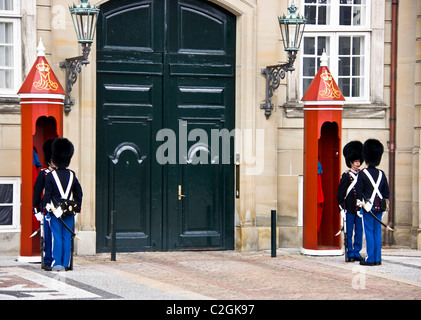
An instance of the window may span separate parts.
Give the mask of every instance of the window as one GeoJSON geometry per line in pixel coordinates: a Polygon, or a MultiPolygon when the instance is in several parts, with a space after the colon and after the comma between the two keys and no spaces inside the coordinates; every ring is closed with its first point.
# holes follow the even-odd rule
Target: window
{"type": "Polygon", "coordinates": [[[20,178],[0,178],[0,232],[5,230],[10,231],[10,229],[16,229],[20,228],[20,178]]]}
{"type": "Polygon", "coordinates": [[[303,70],[302,74],[303,82],[303,92],[305,92],[313,79],[317,72],[320,67],[320,59],[323,51],[327,51],[326,52],[329,57],[330,49],[330,37],[326,36],[316,36],[318,35],[310,36],[306,35],[303,39],[302,57],[303,63],[302,61],[303,70]]]}
{"type": "Polygon", "coordinates": [[[328,66],[338,85],[347,101],[369,102],[369,91],[367,87],[369,83],[369,73],[370,23],[369,19],[370,1],[362,0],[303,0],[304,14],[308,20],[303,39],[301,55],[302,70],[301,81],[301,94],[304,94],[319,68],[321,55],[325,50],[329,60],[328,66]]]}
{"type": "Polygon", "coordinates": [[[0,0],[0,95],[15,95],[19,87],[21,80],[21,61],[20,26],[19,5],[19,1],[7,0],[0,0]]]}
{"type": "Polygon", "coordinates": [[[365,96],[364,91],[364,81],[366,77],[364,75],[364,63],[366,55],[364,52],[364,44],[365,40],[363,36],[339,36],[338,51],[338,84],[344,96],[347,97],[357,98],[365,96]]]}

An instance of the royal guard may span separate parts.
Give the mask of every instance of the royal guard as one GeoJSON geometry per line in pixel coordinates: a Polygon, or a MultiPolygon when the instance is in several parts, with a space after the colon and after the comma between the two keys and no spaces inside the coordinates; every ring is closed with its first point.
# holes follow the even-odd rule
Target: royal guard
{"type": "Polygon", "coordinates": [[[381,252],[382,238],[381,221],[383,214],[388,208],[389,189],[386,176],[382,170],[375,168],[380,164],[384,148],[381,142],[375,139],[369,139],[364,143],[363,150],[363,154],[367,167],[360,172],[356,188],[357,203],[362,207],[363,223],[366,242],[366,247],[367,255],[365,260],[359,261],[361,265],[381,265],[381,252]]]}
{"type": "Polygon", "coordinates": [[[52,145],[52,164],[56,169],[46,176],[45,186],[44,205],[46,209],[51,214],[50,226],[52,234],[52,251],[53,259],[51,267],[53,271],[72,270],[73,239],[74,237],[74,215],[80,212],[83,194],[81,186],[75,174],[72,170],[66,169],[69,165],[74,152],[73,144],[67,138],[56,138],[52,145]]]}
{"type": "Polygon", "coordinates": [[[51,269],[52,257],[52,243],[51,232],[49,222],[51,218],[49,214],[45,213],[42,200],[44,194],[45,186],[45,181],[46,177],[50,172],[54,170],[53,166],[51,164],[52,144],[54,139],[50,138],[44,142],[43,147],[44,160],[47,166],[46,168],[41,169],[37,177],[34,185],[33,196],[33,207],[34,215],[40,223],[41,244],[41,268],[45,270],[50,271],[51,269]]]}
{"type": "Polygon", "coordinates": [[[342,230],[344,234],[345,260],[347,262],[361,261],[362,259],[360,252],[362,248],[363,235],[362,220],[358,213],[360,209],[357,205],[356,186],[361,165],[364,161],[363,154],[363,144],[359,141],[351,141],[344,146],[343,150],[343,154],[346,164],[349,169],[342,174],[337,194],[337,199],[342,222],[342,230]]]}

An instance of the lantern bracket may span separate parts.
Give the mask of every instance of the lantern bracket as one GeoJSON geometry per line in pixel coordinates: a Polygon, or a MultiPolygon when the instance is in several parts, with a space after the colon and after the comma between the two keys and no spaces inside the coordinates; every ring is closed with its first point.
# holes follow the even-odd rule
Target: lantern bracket
{"type": "Polygon", "coordinates": [[[66,70],[65,88],[66,94],[64,101],[64,111],[67,116],[70,113],[71,109],[75,102],[74,99],[71,98],[70,93],[74,84],[76,83],[78,76],[82,69],[82,66],[91,63],[88,59],[89,54],[91,50],[91,43],[82,43],[82,55],[77,57],[67,58],[64,62],[60,62],[59,65],[61,68],[65,68],[66,70]]]}
{"type": "Polygon", "coordinates": [[[293,66],[295,59],[296,59],[297,51],[288,51],[288,62],[284,64],[275,65],[269,66],[261,69],[261,74],[266,77],[265,102],[260,105],[260,108],[265,110],[266,120],[270,117],[274,106],[271,101],[274,91],[276,91],[280,84],[280,81],[285,78],[286,72],[291,72],[295,70],[293,66]]]}
{"type": "Polygon", "coordinates": [[[288,62],[284,64],[269,66],[261,70],[261,74],[266,77],[266,91],[265,102],[260,105],[260,108],[265,110],[266,119],[269,119],[270,116],[274,107],[271,101],[274,91],[279,87],[281,79],[284,79],[287,72],[291,72],[295,70],[293,66],[297,56],[303,35],[304,30],[307,20],[304,16],[300,16],[297,12],[298,8],[294,3],[287,8],[289,13],[278,18],[283,46],[288,56],[288,62]]]}
{"type": "Polygon", "coordinates": [[[88,59],[95,33],[96,25],[100,9],[94,5],[92,5],[86,0],[79,0],[82,2],[78,5],[69,6],[69,9],[78,41],[82,47],[82,56],[79,56],[71,58],[67,58],[64,62],[60,62],[59,66],[62,68],[66,68],[66,85],[65,83],[66,96],[64,100],[64,111],[67,116],[75,102],[70,96],[70,93],[74,84],[76,83],[78,75],[81,72],[82,66],[90,63],[88,59]]]}

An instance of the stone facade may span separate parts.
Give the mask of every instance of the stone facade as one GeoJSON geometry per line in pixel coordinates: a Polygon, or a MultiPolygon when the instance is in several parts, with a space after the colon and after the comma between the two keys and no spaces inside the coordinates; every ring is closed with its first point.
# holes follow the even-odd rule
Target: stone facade
{"type": "MultiPolygon", "coordinates": [[[[248,130],[254,134],[246,142],[235,144],[235,153],[240,155],[240,196],[235,202],[236,250],[261,250],[270,248],[270,210],[277,210],[277,246],[282,247],[301,247],[302,239],[303,112],[297,80],[301,65],[297,63],[295,72],[289,73],[272,98],[275,108],[270,119],[265,119],[264,111],[259,108],[265,97],[265,80],[261,73],[261,68],[285,61],[286,57],[282,47],[277,17],[287,11],[288,0],[210,0],[235,14],[237,18],[236,107],[236,128],[244,132],[248,130]]],[[[416,0],[399,1],[397,95],[396,185],[395,232],[393,236],[393,244],[421,249],[421,219],[419,199],[421,195],[420,123],[421,95],[421,3],[416,0]]],[[[380,168],[388,175],[388,157],[391,56],[391,0],[372,0],[371,15],[371,29],[370,104],[345,104],[343,114],[342,146],[352,139],[378,138],[385,145],[385,152],[380,168]]],[[[76,101],[69,115],[64,117],[64,135],[74,143],[75,155],[72,160],[71,169],[75,170],[84,190],[83,211],[77,223],[78,234],[82,241],[77,241],[76,252],[80,254],[95,254],[95,161],[96,75],[95,62],[83,68],[71,95],[76,101]]],[[[36,56],[36,43],[41,36],[46,49],[46,57],[63,86],[65,73],[59,66],[60,61],[80,54],[68,8],[74,2],[66,0],[37,0],[35,5],[31,0],[21,0],[22,50],[23,78],[27,74],[36,56]]],[[[0,177],[20,177],[20,108],[17,96],[0,96],[0,177]]],[[[0,251],[18,251],[19,241],[18,233],[0,229],[0,251]]],[[[94,62],[96,58],[94,43],[89,59],[94,62]]],[[[104,1],[89,1],[100,6],[104,1]]]]}

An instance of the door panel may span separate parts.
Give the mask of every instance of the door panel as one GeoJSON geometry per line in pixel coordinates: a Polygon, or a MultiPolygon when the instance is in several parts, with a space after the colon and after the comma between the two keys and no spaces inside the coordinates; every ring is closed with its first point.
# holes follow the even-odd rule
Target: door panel
{"type": "MultiPolygon", "coordinates": [[[[109,177],[110,181],[109,203],[115,215],[116,233],[117,244],[119,251],[131,251],[134,249],[141,249],[144,247],[151,247],[150,236],[150,216],[151,206],[150,202],[151,196],[150,183],[151,161],[147,155],[150,154],[150,148],[146,145],[139,146],[132,142],[121,142],[115,149],[111,156],[109,165],[110,171],[109,177]]],[[[128,129],[133,131],[144,132],[145,136],[150,135],[148,125],[141,122],[112,120],[109,124],[110,126],[109,135],[112,136],[115,131],[120,132],[123,125],[125,131],[128,129]]],[[[127,138],[126,141],[133,140],[127,138]]]]}
{"type": "Polygon", "coordinates": [[[219,159],[219,154],[212,158],[211,141],[204,141],[202,133],[206,132],[206,136],[211,137],[211,130],[216,129],[219,131],[218,121],[211,119],[201,121],[195,120],[187,120],[187,128],[191,139],[198,138],[198,140],[189,141],[187,147],[187,155],[186,164],[181,166],[181,183],[185,196],[179,206],[179,216],[181,224],[181,230],[179,244],[180,248],[197,247],[220,247],[223,243],[223,237],[221,228],[224,215],[222,187],[223,175],[223,171],[221,166],[215,164],[219,159]],[[201,134],[195,137],[195,132],[201,134]]]}
{"type": "Polygon", "coordinates": [[[233,139],[228,136],[227,160],[223,163],[218,162],[223,148],[223,140],[217,136],[218,145],[213,145],[211,139],[212,129],[219,133],[225,128],[229,133],[234,128],[235,66],[235,17],[212,3],[200,0],[110,0],[102,5],[98,24],[97,51],[97,251],[109,251],[110,213],[113,209],[117,218],[117,251],[201,249],[234,249],[234,239],[233,139]],[[163,142],[156,139],[159,129],[172,129],[177,138],[177,164],[163,164],[156,159],[157,152],[163,142]],[[180,185],[185,196],[178,200],[178,189],[180,185]],[[207,142],[199,137],[208,136],[207,142]]]}
{"type": "MultiPolygon", "coordinates": [[[[168,1],[168,48],[168,52],[173,53],[185,53],[187,54],[196,53],[208,55],[210,54],[222,56],[231,56],[235,51],[235,46],[233,46],[231,41],[234,36],[235,30],[235,17],[207,1],[189,0],[177,0],[175,1],[168,1]]],[[[200,59],[200,56],[190,57],[196,59],[200,59]]],[[[209,57],[205,57],[205,61],[209,59],[209,57]]]]}
{"type": "MultiPolygon", "coordinates": [[[[97,210],[101,210],[102,214],[97,216],[98,244],[98,251],[106,251],[110,244],[111,220],[111,211],[114,211],[116,219],[116,237],[117,251],[127,251],[154,250],[162,247],[162,167],[155,160],[155,151],[157,147],[156,133],[162,126],[162,76],[146,76],[142,74],[128,74],[121,72],[116,68],[111,73],[103,69],[98,71],[97,87],[98,97],[103,102],[97,108],[97,210]]],[[[97,62],[100,67],[107,62],[97,62]]]]}
{"type": "Polygon", "coordinates": [[[168,229],[169,245],[169,250],[192,249],[214,249],[233,248],[233,193],[233,147],[232,124],[233,116],[227,110],[226,105],[230,105],[232,97],[229,93],[233,88],[229,80],[219,77],[213,78],[196,74],[195,77],[172,76],[168,78],[169,88],[171,98],[168,118],[170,123],[169,127],[178,133],[179,166],[169,166],[168,195],[168,224],[173,227],[168,229]],[[179,184],[185,197],[179,200],[178,193],[179,184]]]}
{"type": "Polygon", "coordinates": [[[222,163],[222,140],[218,135],[225,129],[229,134],[234,127],[234,119],[235,29],[235,17],[221,10],[209,2],[192,0],[168,1],[168,51],[165,62],[169,69],[164,76],[164,82],[169,94],[164,103],[169,106],[163,123],[178,133],[179,139],[178,151],[181,164],[168,167],[168,225],[178,227],[168,228],[168,242],[169,250],[197,249],[234,249],[234,240],[233,139],[226,140],[228,153],[226,164],[222,163]],[[177,186],[181,186],[184,196],[179,200],[177,186]],[[217,133],[213,140],[212,130],[217,133]]]}
{"type": "Polygon", "coordinates": [[[129,52],[136,55],[136,52],[163,52],[163,43],[162,38],[163,34],[164,8],[164,1],[144,1],[122,0],[112,0],[101,5],[101,16],[98,20],[98,49],[115,50],[125,54],[129,52]]]}

